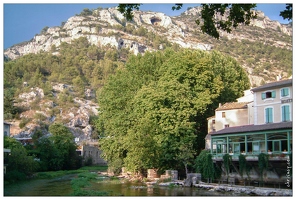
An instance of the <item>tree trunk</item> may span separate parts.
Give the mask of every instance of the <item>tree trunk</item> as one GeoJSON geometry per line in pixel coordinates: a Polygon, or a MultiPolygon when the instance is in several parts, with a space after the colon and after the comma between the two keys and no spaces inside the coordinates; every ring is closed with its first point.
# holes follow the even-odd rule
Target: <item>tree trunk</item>
{"type": "Polygon", "coordinates": [[[187,163],[184,163],[184,164],[186,175],[187,178],[188,171],[187,167],[187,163]]]}

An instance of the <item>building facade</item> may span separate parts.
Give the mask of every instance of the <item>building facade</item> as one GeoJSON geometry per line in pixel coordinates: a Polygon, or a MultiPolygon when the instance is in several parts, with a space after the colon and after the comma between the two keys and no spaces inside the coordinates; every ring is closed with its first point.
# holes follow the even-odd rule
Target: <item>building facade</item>
{"type": "Polygon", "coordinates": [[[231,126],[210,132],[210,142],[209,146],[214,162],[222,168],[223,164],[223,156],[228,153],[231,157],[232,163],[232,175],[241,180],[243,177],[238,170],[240,168],[239,163],[239,159],[240,155],[245,155],[246,160],[250,163],[252,170],[252,180],[261,181],[262,174],[259,173],[259,155],[262,153],[268,155],[268,167],[264,181],[271,183],[276,182],[283,185],[287,180],[287,161],[290,161],[290,157],[292,153],[293,134],[292,129],[292,110],[293,104],[292,97],[292,79],[269,83],[251,90],[254,97],[254,102],[248,104],[247,113],[252,113],[252,117],[245,118],[246,112],[242,113],[238,113],[236,117],[244,119],[245,125],[231,126]]]}
{"type": "Polygon", "coordinates": [[[10,137],[10,128],[11,124],[4,121],[4,136],[6,136],[10,137]]]}
{"type": "Polygon", "coordinates": [[[220,104],[218,108],[215,111],[215,116],[213,116],[207,119],[208,121],[208,134],[205,139],[206,143],[205,144],[205,148],[210,150],[211,146],[211,134],[226,128],[239,126],[246,125],[253,123],[253,114],[252,110],[253,102],[253,96],[250,90],[246,90],[243,97],[237,99],[237,102],[232,102],[226,103],[222,105],[220,104]]]}
{"type": "MultiPolygon", "coordinates": [[[[254,100],[252,107],[248,107],[248,109],[254,109],[254,124],[247,123],[243,126],[229,127],[211,133],[211,151],[214,156],[220,157],[224,154],[229,153],[237,156],[242,153],[248,155],[259,155],[260,153],[279,154],[290,154],[292,151],[292,79],[281,81],[271,83],[252,89],[254,100]]],[[[245,114],[241,118],[245,118],[245,114]]]]}
{"type": "Polygon", "coordinates": [[[258,125],[262,124],[273,123],[287,122],[292,121],[292,99],[293,95],[292,84],[292,79],[275,82],[268,84],[252,89],[254,96],[254,125],[258,125]]]}
{"type": "Polygon", "coordinates": [[[88,159],[91,159],[91,163],[95,165],[107,165],[107,162],[101,157],[102,151],[97,147],[99,146],[93,145],[84,145],[80,147],[82,148],[78,150],[79,155],[82,156],[84,162],[87,162],[88,159]]]}

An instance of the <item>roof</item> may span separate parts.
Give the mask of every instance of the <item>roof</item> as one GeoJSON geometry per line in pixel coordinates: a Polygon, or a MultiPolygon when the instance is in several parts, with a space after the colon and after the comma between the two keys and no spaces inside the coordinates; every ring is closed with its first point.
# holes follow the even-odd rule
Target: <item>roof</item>
{"type": "Polygon", "coordinates": [[[4,124],[8,125],[12,125],[12,124],[4,121],[4,124]]]}
{"type": "Polygon", "coordinates": [[[238,133],[253,132],[258,131],[271,130],[288,129],[292,129],[292,122],[282,122],[280,123],[274,123],[258,125],[248,125],[242,126],[230,127],[214,132],[211,133],[211,135],[231,134],[238,133]]]}
{"type": "Polygon", "coordinates": [[[208,117],[207,120],[214,118],[216,117],[214,116],[210,116],[212,117],[208,117]]]}
{"type": "Polygon", "coordinates": [[[250,102],[228,102],[224,104],[216,109],[216,111],[224,110],[237,109],[243,109],[249,107],[246,105],[250,102]]]}
{"type": "Polygon", "coordinates": [[[292,81],[293,83],[292,79],[289,79],[285,80],[279,81],[268,83],[264,85],[251,89],[251,91],[255,92],[264,90],[278,87],[292,86],[292,81]]]}

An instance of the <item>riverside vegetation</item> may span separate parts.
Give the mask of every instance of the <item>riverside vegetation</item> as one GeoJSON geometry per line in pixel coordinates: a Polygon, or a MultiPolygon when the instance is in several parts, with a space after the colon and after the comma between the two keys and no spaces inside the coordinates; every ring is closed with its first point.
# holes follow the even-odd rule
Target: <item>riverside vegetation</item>
{"type": "MultiPolygon", "coordinates": [[[[202,170],[196,166],[196,159],[204,147],[204,138],[207,133],[207,117],[212,116],[219,103],[232,102],[242,95],[244,90],[249,89],[251,85],[247,73],[240,63],[246,60],[247,51],[256,52],[255,60],[249,60],[251,66],[261,67],[258,74],[267,67],[271,69],[278,65],[279,60],[284,60],[283,70],[291,75],[291,51],[281,48],[267,48],[261,39],[256,42],[244,40],[238,45],[232,40],[221,37],[219,44],[224,48],[230,45],[234,50],[225,49],[221,52],[214,50],[209,52],[200,50],[184,49],[172,44],[164,38],[151,33],[143,27],[134,32],[142,37],[151,37],[151,46],[157,47],[162,46],[162,50],[147,52],[143,54],[134,55],[124,48],[119,49],[109,46],[97,46],[92,44],[83,36],[74,40],[69,44],[63,41],[58,48],[54,44],[49,52],[42,51],[36,54],[25,55],[15,60],[4,60],[4,120],[20,120],[20,128],[25,128],[30,123],[36,123],[38,128],[32,133],[34,145],[22,146],[11,138],[5,138],[4,147],[11,149],[11,154],[6,157],[8,164],[5,181],[11,182],[30,177],[37,172],[53,170],[60,170],[79,169],[83,163],[80,157],[75,154],[76,145],[73,136],[66,125],[68,121],[67,117],[63,116],[63,112],[74,108],[78,105],[73,99],[77,97],[85,98],[85,89],[92,89],[96,96],[87,98],[99,103],[99,115],[90,117],[90,122],[93,128],[92,139],[98,140],[100,147],[103,151],[103,156],[108,162],[109,168],[118,174],[123,166],[134,173],[139,172],[143,174],[150,168],[157,168],[161,172],[167,169],[175,169],[185,174],[190,171],[202,170]],[[45,97],[33,99],[31,105],[23,106],[19,95],[37,87],[42,88],[45,97]],[[62,91],[54,91],[53,86],[56,82],[74,86],[62,91]],[[262,66],[262,55],[272,56],[273,60],[262,66]],[[35,111],[44,109],[32,116],[21,115],[26,111],[35,111]],[[40,106],[41,102],[52,102],[52,106],[40,106]],[[237,59],[224,54],[228,52],[233,56],[238,53],[237,59]],[[250,47],[244,52],[245,46],[250,47]],[[267,49],[268,53],[262,52],[267,49]]],[[[210,171],[205,171],[209,179],[213,176],[210,171]]],[[[284,40],[289,43],[290,39],[287,35],[284,40]]],[[[195,32],[195,37],[199,37],[201,33],[195,32]]],[[[128,29],[130,25],[126,24],[123,28],[128,29]]],[[[217,41],[211,40],[215,45],[217,41]]]]}

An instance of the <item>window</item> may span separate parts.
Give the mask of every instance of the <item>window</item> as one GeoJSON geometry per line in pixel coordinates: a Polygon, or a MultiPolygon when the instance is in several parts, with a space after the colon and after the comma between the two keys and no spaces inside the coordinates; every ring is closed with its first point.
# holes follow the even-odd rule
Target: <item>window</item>
{"type": "Polygon", "coordinates": [[[273,123],[273,108],[265,108],[265,123],[273,123]]]}
{"type": "Polygon", "coordinates": [[[282,88],[281,91],[281,97],[285,97],[289,96],[289,88],[282,88]]]}
{"type": "Polygon", "coordinates": [[[215,119],[213,119],[212,122],[212,124],[215,124],[215,119]]]}
{"type": "Polygon", "coordinates": [[[240,152],[240,143],[233,143],[233,150],[234,152],[232,153],[239,154],[240,152]]]}
{"type": "Polygon", "coordinates": [[[290,121],[290,106],[289,105],[285,105],[281,107],[282,111],[282,120],[283,122],[290,121]]]}
{"type": "Polygon", "coordinates": [[[225,118],[226,116],[225,112],[222,112],[222,118],[225,118]]]}
{"type": "Polygon", "coordinates": [[[229,124],[225,124],[225,128],[228,128],[229,126],[229,124]]]}
{"type": "Polygon", "coordinates": [[[260,149],[259,142],[253,142],[252,145],[252,149],[254,153],[259,153],[260,151],[260,149]]]}
{"type": "Polygon", "coordinates": [[[270,98],[275,98],[276,96],[276,92],[274,91],[270,91],[262,93],[261,94],[262,100],[270,98]]]}
{"type": "Polygon", "coordinates": [[[280,146],[280,141],[273,141],[273,151],[276,152],[280,151],[281,147],[280,146]]]}

